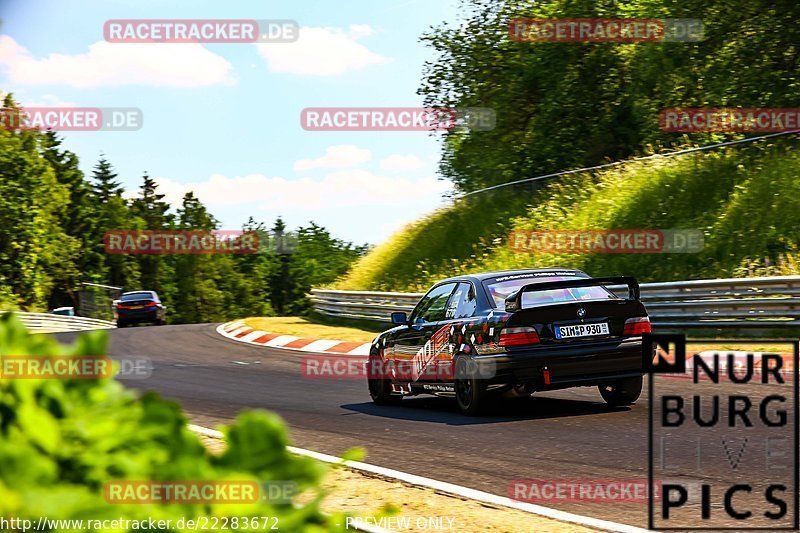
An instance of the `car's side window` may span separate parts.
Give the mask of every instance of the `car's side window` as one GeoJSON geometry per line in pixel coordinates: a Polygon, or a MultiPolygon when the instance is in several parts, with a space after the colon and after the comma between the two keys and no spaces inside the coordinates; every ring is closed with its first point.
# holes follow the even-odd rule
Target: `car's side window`
{"type": "Polygon", "coordinates": [[[412,316],[412,321],[416,323],[421,321],[428,322],[435,322],[444,319],[446,306],[450,296],[457,285],[454,283],[448,283],[436,287],[430,290],[420,301],[412,316]]]}
{"type": "Polygon", "coordinates": [[[445,315],[445,319],[455,319],[468,318],[473,316],[477,307],[477,303],[475,291],[473,285],[467,282],[460,282],[452,295],[448,303],[445,315]]]}

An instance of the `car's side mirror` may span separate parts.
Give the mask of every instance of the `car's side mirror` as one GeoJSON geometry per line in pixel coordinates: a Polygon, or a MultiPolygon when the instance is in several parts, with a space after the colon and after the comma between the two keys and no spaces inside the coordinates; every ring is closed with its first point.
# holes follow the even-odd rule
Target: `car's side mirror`
{"type": "Polygon", "coordinates": [[[391,312],[391,322],[396,325],[404,325],[408,324],[408,320],[407,316],[405,312],[391,312]]]}

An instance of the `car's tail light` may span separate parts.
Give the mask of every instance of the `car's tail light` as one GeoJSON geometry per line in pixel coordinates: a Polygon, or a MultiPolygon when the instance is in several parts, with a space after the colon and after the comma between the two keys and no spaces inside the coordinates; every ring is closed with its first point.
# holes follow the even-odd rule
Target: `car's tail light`
{"type": "Polygon", "coordinates": [[[505,328],[500,332],[499,345],[504,347],[529,345],[540,343],[540,338],[536,331],[533,327],[516,327],[512,328],[505,328]]]}
{"type": "Polygon", "coordinates": [[[150,302],[146,304],[146,307],[153,307],[158,305],[157,302],[150,302]]]}
{"type": "Polygon", "coordinates": [[[130,307],[130,306],[119,304],[117,304],[117,309],[129,309],[130,307]]]}
{"type": "Polygon", "coordinates": [[[624,325],[623,335],[628,336],[636,336],[641,335],[644,333],[650,333],[652,330],[650,319],[647,317],[638,317],[627,319],[624,325]]]}

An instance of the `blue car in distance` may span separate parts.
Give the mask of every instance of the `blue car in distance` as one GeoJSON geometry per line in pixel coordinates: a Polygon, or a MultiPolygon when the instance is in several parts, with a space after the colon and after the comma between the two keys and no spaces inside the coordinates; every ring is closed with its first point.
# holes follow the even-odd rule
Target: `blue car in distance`
{"type": "Polygon", "coordinates": [[[122,328],[135,323],[152,323],[158,325],[164,325],[166,322],[166,308],[155,291],[135,291],[123,293],[115,305],[115,311],[117,327],[122,328]]]}

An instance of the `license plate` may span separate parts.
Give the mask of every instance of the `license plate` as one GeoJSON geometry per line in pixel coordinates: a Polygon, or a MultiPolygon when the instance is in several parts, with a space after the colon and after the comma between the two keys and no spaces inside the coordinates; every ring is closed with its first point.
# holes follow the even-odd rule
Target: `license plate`
{"type": "Polygon", "coordinates": [[[131,306],[130,309],[142,309],[145,307],[143,306],[131,306]]]}
{"type": "Polygon", "coordinates": [[[609,335],[609,327],[608,323],[594,323],[592,324],[583,324],[567,326],[557,326],[555,329],[555,335],[557,339],[571,338],[604,335],[609,335]]]}

